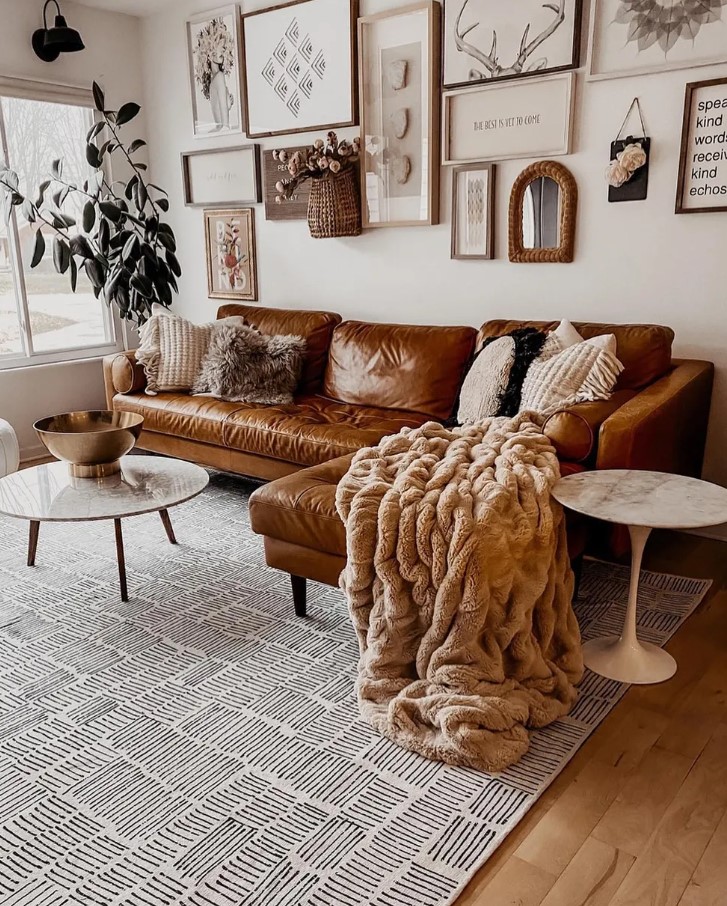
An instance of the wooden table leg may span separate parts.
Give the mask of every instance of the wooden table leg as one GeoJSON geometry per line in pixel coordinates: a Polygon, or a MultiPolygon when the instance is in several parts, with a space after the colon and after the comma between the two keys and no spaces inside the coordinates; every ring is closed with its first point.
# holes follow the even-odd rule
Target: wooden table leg
{"type": "Polygon", "coordinates": [[[128,602],[128,594],[126,574],[122,529],[120,519],[114,519],[116,546],[121,596],[121,601],[128,602]]]}
{"type": "Polygon", "coordinates": [[[177,541],[174,532],[168,510],[162,508],[159,513],[169,541],[172,545],[176,545],[177,541]]]}
{"type": "Polygon", "coordinates": [[[28,551],[27,564],[30,568],[35,566],[40,524],[40,521],[30,521],[29,526],[29,534],[28,551]]]}

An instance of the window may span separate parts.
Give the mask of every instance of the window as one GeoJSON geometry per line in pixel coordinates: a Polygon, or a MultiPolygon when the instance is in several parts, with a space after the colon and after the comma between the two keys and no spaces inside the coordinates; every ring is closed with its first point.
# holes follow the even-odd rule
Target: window
{"type": "MultiPolygon", "coordinates": [[[[56,274],[52,256],[52,241],[47,241],[44,258],[37,267],[30,269],[35,229],[22,216],[20,208],[14,208],[9,222],[4,215],[0,218],[0,369],[94,356],[119,348],[116,339],[122,331],[103,299],[96,299],[84,270],[80,270],[76,293],[72,291],[68,274],[56,274]]],[[[50,172],[52,160],[63,159],[63,181],[81,184],[89,173],[85,158],[85,136],[95,120],[90,92],[68,89],[20,90],[15,97],[7,91],[7,82],[0,83],[0,151],[7,165],[19,174],[22,192],[32,195],[39,184],[50,172]],[[63,94],[62,101],[51,96],[63,94]]],[[[67,203],[63,209],[75,218],[81,213],[67,203]]],[[[50,228],[43,227],[47,240],[54,234],[50,228]]]]}

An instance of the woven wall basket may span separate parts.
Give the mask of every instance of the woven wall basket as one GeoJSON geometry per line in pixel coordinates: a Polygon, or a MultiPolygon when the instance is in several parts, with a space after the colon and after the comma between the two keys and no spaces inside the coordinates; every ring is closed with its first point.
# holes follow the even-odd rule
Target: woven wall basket
{"type": "Polygon", "coordinates": [[[350,167],[335,176],[311,180],[311,189],[308,207],[308,222],[312,238],[335,238],[361,235],[361,214],[357,172],[356,167],[350,167]]]}

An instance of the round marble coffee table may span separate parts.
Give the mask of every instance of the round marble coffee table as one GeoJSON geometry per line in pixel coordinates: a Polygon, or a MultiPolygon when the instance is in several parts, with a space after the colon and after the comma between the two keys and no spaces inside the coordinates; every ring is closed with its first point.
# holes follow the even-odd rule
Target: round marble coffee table
{"type": "Polygon", "coordinates": [[[637,604],[641,565],[646,543],[653,529],[694,529],[727,523],[727,489],[700,480],[672,474],[630,470],[603,470],[572,475],[560,480],[553,489],[553,496],[563,505],[582,514],[608,522],[628,525],[632,544],[632,561],[630,587],[625,623],[621,636],[589,641],[583,647],[585,665],[596,673],[611,679],[634,684],[645,684],[662,682],[672,677],[678,668],[674,658],[658,646],[637,640],[637,604]]]}
{"type": "Polygon", "coordinates": [[[145,456],[126,456],[121,461],[121,472],[105,478],[77,478],[70,475],[67,463],[57,461],[23,470],[0,479],[0,513],[30,522],[27,566],[35,566],[40,522],[82,522],[104,520],[114,520],[118,567],[122,601],[128,601],[128,596],[121,519],[158,511],[170,543],[177,543],[167,509],[192,499],[205,489],[209,481],[207,471],[193,464],[168,458],[145,456]]]}

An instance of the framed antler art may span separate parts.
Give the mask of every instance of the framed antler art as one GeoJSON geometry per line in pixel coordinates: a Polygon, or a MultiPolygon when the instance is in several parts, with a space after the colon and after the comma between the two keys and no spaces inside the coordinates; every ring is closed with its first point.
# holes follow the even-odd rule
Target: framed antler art
{"type": "Polygon", "coordinates": [[[516,4],[495,0],[444,0],[444,89],[450,89],[471,84],[516,78],[577,68],[580,62],[582,0],[522,0],[516,4]]]}

